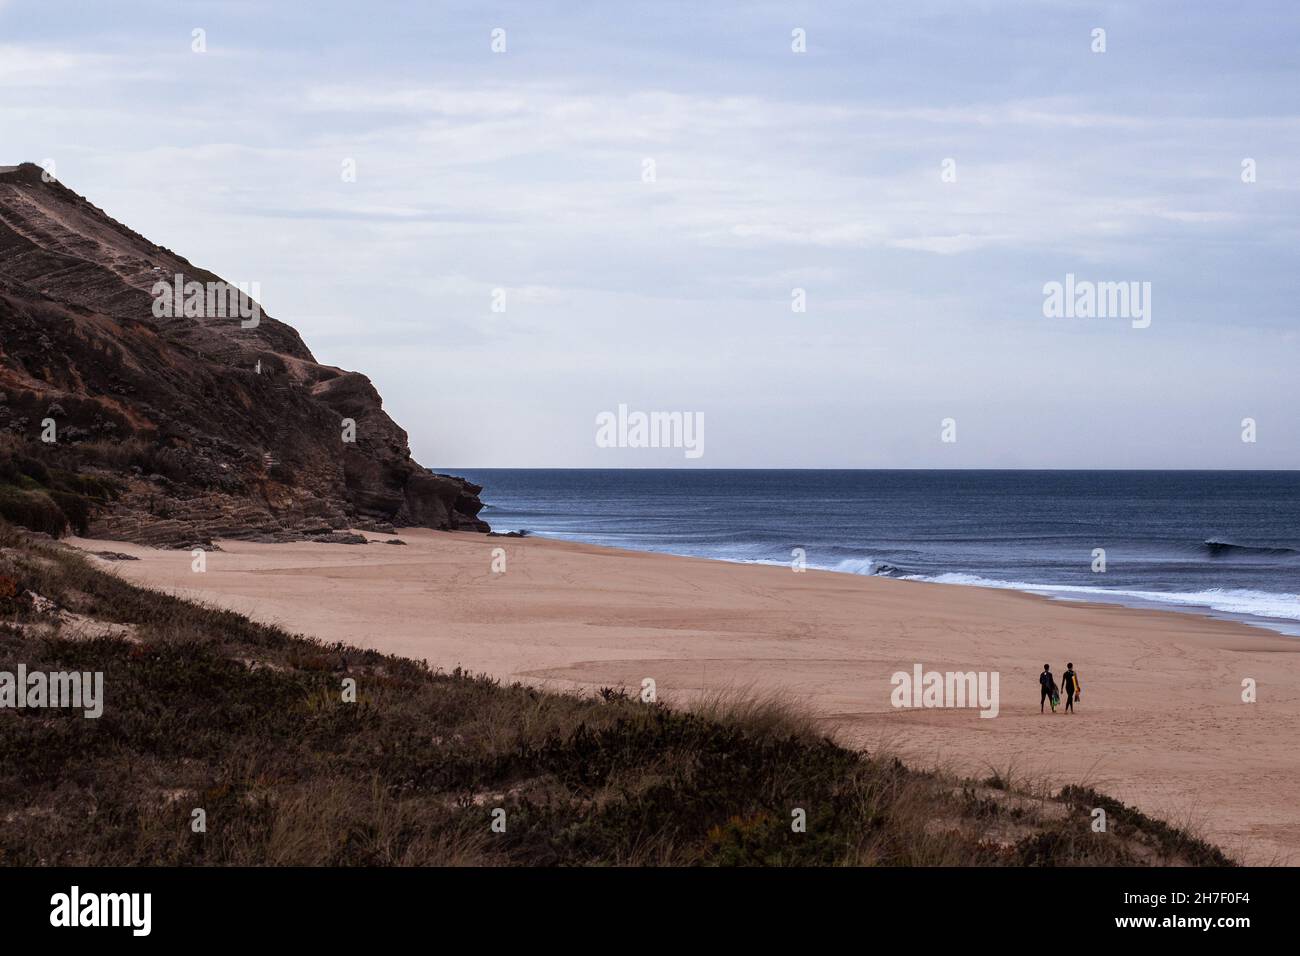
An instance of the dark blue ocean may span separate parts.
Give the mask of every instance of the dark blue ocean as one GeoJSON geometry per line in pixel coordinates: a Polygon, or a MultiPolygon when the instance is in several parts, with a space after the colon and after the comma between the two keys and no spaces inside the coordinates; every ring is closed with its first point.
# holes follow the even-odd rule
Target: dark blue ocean
{"type": "Polygon", "coordinates": [[[794,548],[804,548],[808,567],[858,574],[880,574],[954,584],[1006,587],[1066,598],[1186,610],[1246,621],[1300,636],[1300,472],[1095,471],[561,470],[453,469],[483,486],[484,518],[498,531],[525,530],[532,534],[617,547],[746,562],[790,564],[794,548]],[[1096,548],[1105,549],[1105,573],[1093,572],[1096,548]]]}

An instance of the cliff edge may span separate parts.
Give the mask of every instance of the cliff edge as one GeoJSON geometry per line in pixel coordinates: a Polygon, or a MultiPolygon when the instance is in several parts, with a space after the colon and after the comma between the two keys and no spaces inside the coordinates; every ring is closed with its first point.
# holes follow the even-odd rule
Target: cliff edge
{"type": "Polygon", "coordinates": [[[318,363],[295,329],[262,313],[255,289],[235,286],[132,231],[31,164],[0,168],[0,517],[56,534],[68,528],[95,536],[173,546],[207,543],[214,537],[302,538],[349,527],[383,531],[402,524],[446,530],[489,530],[478,517],[480,487],[460,478],[433,474],[411,459],[406,433],[383,410],[381,397],[365,375],[318,363]]]}

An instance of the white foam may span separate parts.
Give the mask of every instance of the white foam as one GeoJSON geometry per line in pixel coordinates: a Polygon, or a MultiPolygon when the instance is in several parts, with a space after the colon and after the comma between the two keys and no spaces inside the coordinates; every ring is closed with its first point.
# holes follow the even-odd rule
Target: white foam
{"type": "Polygon", "coordinates": [[[1099,599],[1122,603],[1133,600],[1146,602],[1210,608],[1221,612],[1276,619],[1300,621],[1300,595],[1258,591],[1246,589],[1211,589],[1193,592],[1173,592],[1113,589],[1090,586],[1062,585],[998,581],[962,573],[948,573],[932,576],[912,575],[908,579],[938,583],[1020,590],[1034,593],[1091,595],[1099,599]]]}
{"type": "Polygon", "coordinates": [[[831,570],[844,573],[850,573],[864,575],[871,575],[875,573],[876,564],[872,558],[847,558],[838,562],[831,570]]]}

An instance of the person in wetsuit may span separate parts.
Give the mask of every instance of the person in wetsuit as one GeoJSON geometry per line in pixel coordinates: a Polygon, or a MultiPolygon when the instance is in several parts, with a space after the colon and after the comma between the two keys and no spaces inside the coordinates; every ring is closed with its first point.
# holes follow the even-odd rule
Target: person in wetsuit
{"type": "Polygon", "coordinates": [[[1072,662],[1069,662],[1063,675],[1062,686],[1066,696],[1065,712],[1074,713],[1073,703],[1078,685],[1076,674],[1073,668],[1072,662]]]}
{"type": "Polygon", "coordinates": [[[1056,693],[1056,686],[1053,676],[1050,671],[1050,665],[1044,663],[1044,669],[1042,674],[1040,674],[1040,688],[1041,692],[1040,701],[1040,714],[1044,712],[1044,705],[1056,693]]]}

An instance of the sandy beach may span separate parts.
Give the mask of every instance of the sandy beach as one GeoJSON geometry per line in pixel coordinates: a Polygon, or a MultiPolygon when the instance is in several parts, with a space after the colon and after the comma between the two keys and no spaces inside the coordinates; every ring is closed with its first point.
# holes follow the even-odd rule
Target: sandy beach
{"type": "Polygon", "coordinates": [[[1084,783],[1173,823],[1188,824],[1244,863],[1300,864],[1300,746],[1300,641],[1248,626],[1188,614],[1062,602],[1014,592],[629,552],[554,541],[408,529],[399,533],[406,546],[388,545],[376,534],[371,545],[219,543],[202,574],[191,571],[191,554],[107,541],[69,540],[85,550],[128,553],[140,560],[98,562],[131,581],[222,606],[300,633],[426,660],[445,671],[457,667],[556,688],[638,687],[652,677],[662,700],[686,703],[702,690],[724,687],[785,691],[825,718],[828,730],[850,745],[890,749],[917,766],[940,766],[983,777],[995,770],[1050,784],[1084,783]],[[927,670],[999,672],[1000,714],[986,720],[974,709],[897,709],[891,705],[891,675],[919,664],[927,670]],[[1060,672],[1072,660],[1085,683],[1077,714],[1040,716],[1037,677],[1044,661],[1060,672]],[[1257,681],[1258,703],[1242,703],[1242,680],[1257,681]]]}

